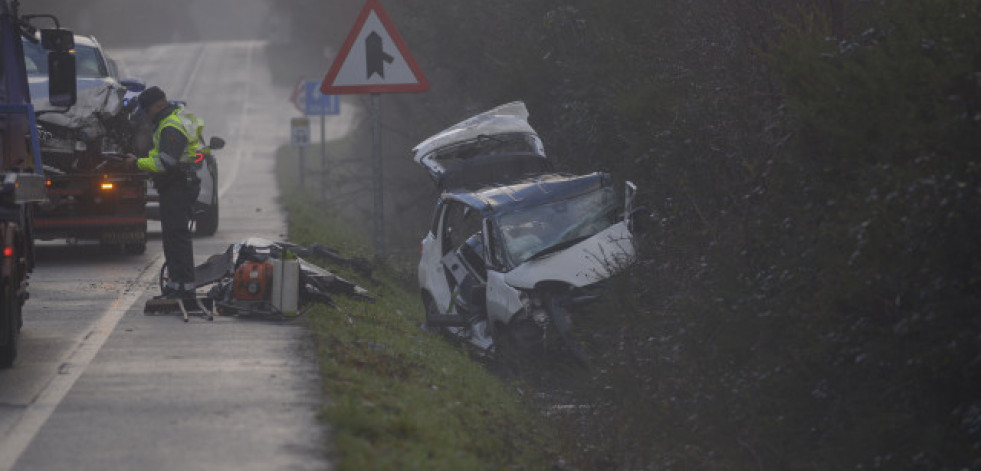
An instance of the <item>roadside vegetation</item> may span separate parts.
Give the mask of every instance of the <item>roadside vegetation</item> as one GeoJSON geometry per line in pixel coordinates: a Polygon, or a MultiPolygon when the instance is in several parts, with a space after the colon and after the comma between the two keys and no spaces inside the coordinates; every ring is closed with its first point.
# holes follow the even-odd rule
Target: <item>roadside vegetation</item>
{"type": "MultiPolygon", "coordinates": [[[[419,296],[402,275],[378,264],[369,279],[345,268],[322,263],[336,273],[367,288],[376,301],[372,302],[335,295],[336,306],[318,305],[305,315],[316,339],[327,404],[320,417],[328,424],[330,443],[339,470],[498,470],[502,469],[529,470],[549,469],[558,458],[560,449],[547,424],[529,404],[519,388],[500,379],[468,356],[467,351],[422,328],[423,314],[419,296]]],[[[302,192],[296,187],[298,166],[295,149],[285,147],[278,156],[281,199],[288,212],[289,240],[301,244],[322,243],[349,257],[372,257],[370,238],[359,232],[338,208],[318,202],[315,192],[302,192]]]]}
{"type": "MultiPolygon", "coordinates": [[[[345,469],[546,469],[560,455],[566,468],[586,470],[683,469],[981,469],[981,114],[981,0],[617,0],[457,0],[449,2],[381,0],[432,85],[427,93],[382,96],[386,255],[378,285],[349,274],[381,297],[376,304],[349,303],[309,314],[324,353],[325,393],[335,403],[326,411],[345,469]],[[653,222],[640,244],[642,259],[616,286],[592,341],[602,354],[592,371],[556,371],[536,365],[504,382],[457,349],[417,328],[422,315],[413,280],[419,241],[428,223],[435,193],[424,172],[410,162],[409,149],[427,136],[480,111],[523,99],[557,169],[575,174],[603,170],[637,183],[653,222]]],[[[336,246],[347,254],[372,257],[370,126],[365,125],[328,151],[331,175],[326,204],[312,185],[303,193],[291,178],[282,182],[294,240],[336,246]]],[[[300,76],[323,78],[363,1],[269,0],[278,15],[270,15],[270,70],[278,84],[291,88],[300,76]]],[[[115,15],[89,15],[108,46],[115,32],[145,25],[138,20],[119,30],[115,15]]],[[[71,3],[37,0],[35,8],[115,8],[109,0],[71,3]]],[[[364,125],[365,96],[345,96],[342,109],[364,125]]],[[[308,148],[310,177],[316,176],[317,148],[308,148]]]]}
{"type": "MultiPolygon", "coordinates": [[[[383,96],[387,234],[390,246],[403,248],[408,259],[427,223],[433,194],[421,171],[408,162],[410,146],[450,124],[507,101],[523,100],[559,169],[577,174],[601,169],[638,183],[654,222],[641,244],[643,258],[621,288],[628,294],[612,301],[597,341],[609,346],[599,366],[578,381],[539,384],[580,407],[547,417],[559,437],[578,451],[567,462],[574,469],[981,469],[981,216],[981,0],[865,2],[825,1],[663,1],[529,0],[435,2],[408,0],[384,5],[433,85],[426,94],[383,96]]],[[[354,18],[353,7],[292,0],[298,26],[317,18],[337,18],[336,31],[296,27],[296,44],[339,44],[354,18]]],[[[288,71],[322,75],[327,68],[298,63],[288,71]]],[[[350,200],[350,207],[368,212],[369,193],[350,200]]],[[[368,155],[368,129],[354,137],[368,155]]],[[[547,399],[533,404],[547,412],[557,404],[547,399]]]]}

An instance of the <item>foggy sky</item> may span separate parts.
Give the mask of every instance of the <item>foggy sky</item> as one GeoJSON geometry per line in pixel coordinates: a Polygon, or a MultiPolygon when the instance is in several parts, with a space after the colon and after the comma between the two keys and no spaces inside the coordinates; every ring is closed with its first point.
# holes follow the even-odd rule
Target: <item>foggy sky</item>
{"type": "MultiPolygon", "coordinates": [[[[105,47],[141,46],[157,43],[210,40],[268,39],[283,23],[271,10],[272,0],[168,0],[164,2],[148,0],[94,0],[76,1],[54,0],[21,0],[21,13],[51,13],[56,15],[64,27],[72,29],[77,33],[94,35],[105,47]]],[[[39,19],[39,26],[50,27],[52,23],[39,19]]]]}

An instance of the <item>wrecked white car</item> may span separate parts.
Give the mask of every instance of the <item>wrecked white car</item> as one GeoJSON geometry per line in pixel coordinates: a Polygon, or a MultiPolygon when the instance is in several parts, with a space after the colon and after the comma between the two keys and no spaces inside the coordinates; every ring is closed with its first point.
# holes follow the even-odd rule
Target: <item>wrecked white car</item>
{"type": "Polygon", "coordinates": [[[595,299],[598,284],[634,261],[635,255],[630,213],[635,187],[627,181],[625,200],[617,197],[611,176],[605,173],[571,176],[552,174],[539,137],[527,122],[528,113],[523,103],[515,102],[490,110],[458,124],[422,142],[414,148],[414,159],[428,170],[443,191],[438,200],[429,231],[422,240],[418,276],[428,326],[448,333],[492,354],[508,347],[526,354],[549,346],[548,339],[559,339],[578,361],[586,361],[585,352],[568,335],[576,322],[577,305],[595,299]]]}
{"type": "Polygon", "coordinates": [[[124,96],[143,87],[142,82],[134,79],[120,80],[114,62],[108,58],[98,41],[92,36],[74,35],[74,52],[77,74],[77,100],[74,106],[66,109],[51,105],[48,100],[47,56],[39,44],[24,38],[23,43],[31,95],[36,108],[38,124],[42,132],[42,152],[47,158],[45,165],[63,172],[71,172],[101,163],[104,159],[100,152],[131,153],[132,131],[128,116],[124,109],[124,96]]]}

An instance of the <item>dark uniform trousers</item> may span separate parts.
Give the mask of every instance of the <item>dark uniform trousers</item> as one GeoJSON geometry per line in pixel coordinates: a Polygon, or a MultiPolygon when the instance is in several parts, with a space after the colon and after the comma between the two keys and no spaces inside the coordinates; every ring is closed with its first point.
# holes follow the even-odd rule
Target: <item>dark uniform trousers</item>
{"type": "Polygon", "coordinates": [[[180,283],[190,283],[194,281],[193,245],[189,224],[192,215],[193,207],[200,189],[199,183],[190,183],[180,182],[158,188],[159,198],[162,235],[162,242],[165,258],[167,262],[170,281],[180,283]]]}

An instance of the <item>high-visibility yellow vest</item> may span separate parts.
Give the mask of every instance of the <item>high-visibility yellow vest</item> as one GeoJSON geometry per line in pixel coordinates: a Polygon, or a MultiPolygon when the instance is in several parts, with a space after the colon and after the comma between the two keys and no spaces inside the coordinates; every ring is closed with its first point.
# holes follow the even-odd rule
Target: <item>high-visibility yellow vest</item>
{"type": "Polygon", "coordinates": [[[203,121],[191,113],[186,111],[182,107],[178,107],[158,123],[152,138],[152,149],[148,152],[148,156],[137,160],[138,170],[154,173],[163,173],[168,169],[176,166],[178,162],[171,162],[165,161],[165,157],[160,154],[158,146],[161,133],[164,128],[170,126],[181,132],[188,141],[183,154],[179,158],[182,162],[194,163],[198,152],[202,149],[203,121]]]}

